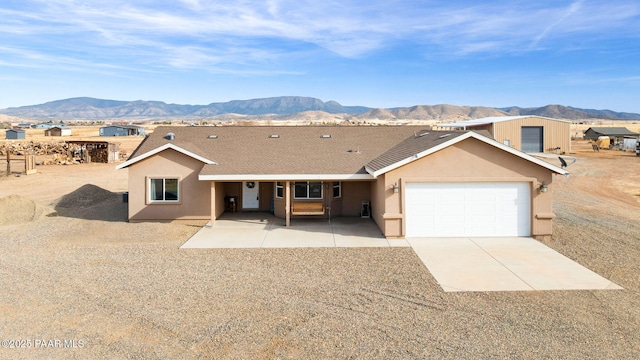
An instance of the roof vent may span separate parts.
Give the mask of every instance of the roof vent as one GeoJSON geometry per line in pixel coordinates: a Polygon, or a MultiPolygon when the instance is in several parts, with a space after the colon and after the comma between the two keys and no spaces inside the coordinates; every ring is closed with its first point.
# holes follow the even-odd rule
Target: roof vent
{"type": "Polygon", "coordinates": [[[174,140],[175,138],[175,133],[170,132],[165,135],[165,139],[170,140],[174,140]]]}
{"type": "Polygon", "coordinates": [[[319,136],[324,139],[329,138],[331,138],[331,135],[329,134],[326,134],[319,136]]]}
{"type": "Polygon", "coordinates": [[[442,139],[447,137],[451,135],[452,134],[443,134],[445,135],[441,135],[437,138],[439,139],[442,139]]]}
{"type": "Polygon", "coordinates": [[[280,135],[276,134],[273,134],[268,137],[270,138],[280,138],[280,135]]]}
{"type": "Polygon", "coordinates": [[[207,138],[210,139],[217,139],[218,137],[218,135],[208,135],[207,138]]]}
{"type": "Polygon", "coordinates": [[[417,137],[422,137],[429,134],[429,132],[424,132],[417,134],[417,137]]]}

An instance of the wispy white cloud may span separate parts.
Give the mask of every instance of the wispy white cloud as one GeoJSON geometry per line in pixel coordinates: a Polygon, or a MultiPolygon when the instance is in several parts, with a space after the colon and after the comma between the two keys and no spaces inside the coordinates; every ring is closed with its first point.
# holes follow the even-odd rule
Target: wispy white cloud
{"type": "Polygon", "coordinates": [[[559,19],[558,19],[546,27],[539,35],[535,37],[530,47],[537,47],[540,41],[545,37],[555,28],[571,16],[577,13],[582,6],[583,0],[581,0],[573,3],[564,11],[560,13],[559,19]]]}
{"type": "Polygon", "coordinates": [[[436,44],[444,54],[465,55],[472,53],[511,52],[526,52],[539,50],[544,40],[549,39],[549,47],[553,47],[556,41],[561,41],[569,36],[575,36],[586,40],[615,32],[617,36],[637,37],[639,27],[637,19],[640,14],[639,5],[634,3],[610,3],[577,1],[567,7],[557,2],[528,2],[490,3],[461,9],[457,8],[443,7],[435,9],[433,18],[442,19],[416,27],[423,32],[417,36],[422,38],[424,42],[436,44]]]}
{"type": "Polygon", "coordinates": [[[553,46],[553,40],[570,35],[586,37],[614,29],[637,37],[639,6],[634,2],[604,2],[579,0],[567,5],[555,1],[543,2],[490,2],[481,4],[460,2],[440,3],[407,1],[260,0],[226,1],[198,0],[162,1],[40,0],[24,0],[22,8],[0,8],[0,14],[9,19],[0,25],[0,38],[30,44],[35,48],[45,47],[67,51],[73,47],[80,49],[76,55],[88,59],[102,56],[126,59],[132,55],[153,56],[153,60],[135,60],[144,63],[161,63],[175,67],[215,67],[221,64],[272,64],[293,54],[311,53],[314,48],[325,49],[341,57],[357,58],[401,44],[425,46],[440,55],[457,56],[479,53],[536,51],[542,46],[553,46]]]}

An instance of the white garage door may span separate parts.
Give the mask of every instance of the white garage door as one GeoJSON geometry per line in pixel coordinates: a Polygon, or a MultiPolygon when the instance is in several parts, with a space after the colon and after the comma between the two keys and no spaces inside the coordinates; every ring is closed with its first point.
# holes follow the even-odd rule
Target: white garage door
{"type": "Polygon", "coordinates": [[[435,237],[530,236],[530,183],[508,182],[492,183],[478,182],[476,183],[407,183],[405,197],[406,223],[406,237],[435,237]]]}

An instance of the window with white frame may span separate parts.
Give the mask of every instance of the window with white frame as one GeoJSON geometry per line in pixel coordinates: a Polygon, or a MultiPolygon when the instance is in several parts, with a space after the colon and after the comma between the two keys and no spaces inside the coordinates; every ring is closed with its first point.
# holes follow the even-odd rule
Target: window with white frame
{"type": "Polygon", "coordinates": [[[322,191],[323,186],[322,182],[294,182],[294,199],[323,199],[323,189],[322,191]]]}
{"type": "Polygon", "coordinates": [[[275,183],[277,184],[275,185],[276,189],[276,198],[283,198],[284,194],[284,187],[283,182],[279,182],[281,181],[275,183]]]}
{"type": "Polygon", "coordinates": [[[336,198],[340,198],[341,196],[341,182],[333,182],[333,197],[336,198]]]}
{"type": "Polygon", "coordinates": [[[179,178],[149,178],[149,198],[151,202],[179,202],[179,178]]]}

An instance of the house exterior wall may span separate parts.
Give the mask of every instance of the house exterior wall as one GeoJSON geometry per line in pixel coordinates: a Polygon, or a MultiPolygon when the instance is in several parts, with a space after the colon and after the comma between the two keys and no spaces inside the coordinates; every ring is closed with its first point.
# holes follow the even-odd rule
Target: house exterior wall
{"type": "Polygon", "coordinates": [[[386,237],[391,238],[404,236],[402,229],[402,219],[403,215],[400,213],[399,206],[394,206],[394,202],[401,201],[397,194],[393,194],[393,189],[394,181],[388,182],[386,174],[381,174],[376,180],[371,189],[371,216],[386,237]]]}
{"type": "Polygon", "coordinates": [[[362,201],[369,201],[371,204],[371,181],[343,181],[341,190],[342,194],[341,199],[333,199],[341,201],[341,216],[360,216],[362,201]]]}
{"type": "MultiPolygon", "coordinates": [[[[360,216],[360,213],[362,201],[370,201],[371,197],[371,181],[345,181],[341,182],[341,196],[337,198],[333,198],[333,180],[324,181],[323,192],[323,203],[325,207],[330,207],[331,217],[333,218],[341,216],[360,216]]],[[[274,198],[274,216],[285,218],[285,199],[284,198],[274,198]]],[[[315,202],[321,200],[294,200],[292,194],[292,202],[297,201],[308,201],[315,202]]],[[[275,183],[269,183],[272,184],[271,188],[275,193],[275,183]]],[[[295,181],[291,181],[292,187],[295,181]]],[[[291,192],[293,195],[293,188],[291,192]]],[[[303,215],[307,217],[310,215],[303,215]]]]}
{"type": "MultiPolygon", "coordinates": [[[[271,203],[274,196],[273,189],[275,183],[268,181],[258,181],[259,191],[258,195],[259,199],[259,205],[258,209],[251,209],[248,211],[271,211],[271,203]]],[[[225,182],[224,193],[217,195],[226,196],[236,197],[237,201],[237,211],[243,211],[242,205],[243,203],[243,182],[225,182]]],[[[275,209],[275,202],[274,207],[275,209]]]]}
{"type": "Polygon", "coordinates": [[[531,182],[531,235],[537,238],[549,238],[552,233],[552,175],[551,171],[535,164],[484,143],[477,139],[469,138],[445,149],[393,170],[379,177],[375,185],[373,215],[375,221],[387,237],[403,237],[405,233],[404,189],[406,182],[472,182],[476,181],[507,182],[531,182]],[[537,190],[543,181],[550,187],[548,193],[541,193],[537,190]],[[393,193],[393,186],[397,183],[399,187],[399,193],[393,193]],[[379,207],[378,202],[385,204],[383,208],[379,207]]]}
{"type": "MultiPolygon", "coordinates": [[[[156,220],[191,219],[209,219],[211,215],[211,201],[210,196],[211,186],[210,182],[198,180],[198,175],[203,165],[202,162],[172,150],[168,149],[129,167],[129,221],[156,220]],[[172,203],[159,204],[155,203],[149,203],[148,198],[148,177],[179,177],[179,194],[180,202],[176,204],[172,203]]],[[[224,191],[221,184],[216,190],[224,191]]],[[[216,213],[218,213],[218,205],[216,201],[216,213]]],[[[219,206],[223,209],[223,204],[219,206]]]]}
{"type": "MultiPolygon", "coordinates": [[[[504,144],[505,140],[509,140],[510,146],[518,150],[522,150],[521,128],[525,126],[539,126],[543,127],[543,148],[544,152],[558,152],[562,154],[569,154],[571,150],[570,126],[570,122],[536,117],[528,117],[526,118],[518,119],[493,123],[493,130],[488,129],[496,141],[504,144]],[[557,151],[553,149],[560,147],[557,151]]],[[[477,130],[474,126],[473,130],[477,130]]]]}

